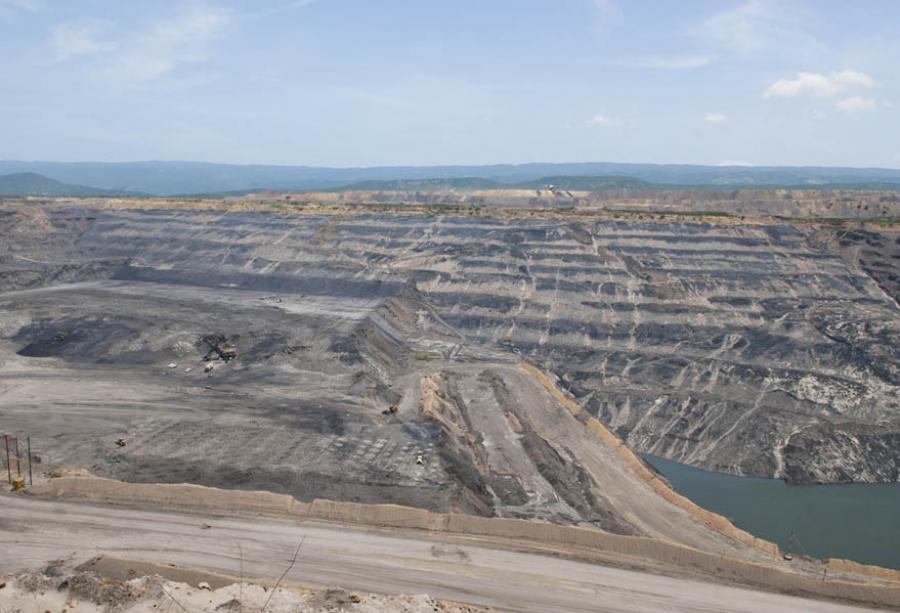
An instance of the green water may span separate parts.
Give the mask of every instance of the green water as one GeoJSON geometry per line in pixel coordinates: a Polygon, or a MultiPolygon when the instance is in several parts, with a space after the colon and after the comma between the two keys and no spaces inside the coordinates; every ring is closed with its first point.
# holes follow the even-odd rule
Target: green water
{"type": "Polygon", "coordinates": [[[643,458],[666,477],[675,490],[701,506],[729,518],[739,527],[754,535],[779,544],[783,550],[801,553],[798,548],[789,546],[789,535],[793,531],[808,554],[818,558],[835,557],[900,569],[900,484],[862,484],[791,486],[780,480],[732,476],[698,469],[644,453],[643,458]]]}

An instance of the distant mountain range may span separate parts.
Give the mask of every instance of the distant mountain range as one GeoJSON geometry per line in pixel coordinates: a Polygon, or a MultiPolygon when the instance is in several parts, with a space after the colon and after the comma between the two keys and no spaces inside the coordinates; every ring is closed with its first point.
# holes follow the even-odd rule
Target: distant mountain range
{"type": "Polygon", "coordinates": [[[654,184],[629,177],[583,176],[554,176],[540,178],[533,180],[502,183],[495,180],[475,177],[383,180],[371,180],[354,183],[334,189],[373,191],[418,191],[441,190],[485,190],[510,188],[543,189],[552,186],[559,189],[572,190],[591,190],[615,188],[653,188],[654,184]]]}
{"type": "Polygon", "coordinates": [[[438,185],[467,189],[542,184],[551,178],[563,189],[582,189],[572,184],[562,185],[562,176],[570,183],[577,177],[584,189],[597,189],[601,187],[628,187],[628,185],[601,185],[605,182],[635,181],[634,187],[647,183],[662,186],[697,187],[792,187],[843,186],[900,188],[900,170],[872,168],[707,166],[606,163],[537,163],[516,165],[335,168],[296,166],[236,165],[195,162],[133,162],[125,163],[0,161],[0,175],[36,173],[54,181],[70,184],[69,190],[82,185],[118,193],[138,193],[158,195],[183,195],[270,190],[283,191],[319,190],[353,187],[363,189],[424,189],[436,189],[438,185]]]}
{"type": "Polygon", "coordinates": [[[117,190],[111,190],[61,182],[33,172],[22,172],[5,175],[0,175],[0,197],[46,196],[50,197],[65,196],[103,196],[126,195],[140,195],[133,192],[125,192],[117,190]]]}

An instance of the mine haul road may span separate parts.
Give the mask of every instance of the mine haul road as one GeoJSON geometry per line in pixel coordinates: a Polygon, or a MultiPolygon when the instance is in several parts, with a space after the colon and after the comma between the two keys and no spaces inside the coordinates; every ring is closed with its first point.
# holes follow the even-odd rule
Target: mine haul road
{"type": "Polygon", "coordinates": [[[257,518],[229,518],[32,499],[3,493],[0,497],[0,574],[41,568],[52,560],[64,559],[74,565],[100,555],[201,569],[272,584],[285,570],[302,538],[299,558],[284,579],[284,585],[333,586],[378,593],[427,593],[433,597],[508,611],[536,612],[639,611],[852,611],[856,607],[680,578],[668,577],[486,546],[322,523],[281,521],[257,518]]]}

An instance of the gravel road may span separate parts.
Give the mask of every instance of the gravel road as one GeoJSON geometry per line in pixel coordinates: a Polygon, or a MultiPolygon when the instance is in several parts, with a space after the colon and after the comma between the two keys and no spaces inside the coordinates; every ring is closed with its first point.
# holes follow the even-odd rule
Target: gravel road
{"type": "Polygon", "coordinates": [[[15,572],[44,567],[50,560],[64,559],[75,564],[101,554],[222,572],[249,578],[272,581],[284,571],[299,541],[304,538],[298,561],[284,581],[312,586],[335,586],[380,593],[426,593],[438,598],[493,607],[500,610],[533,612],[638,611],[852,611],[855,607],[697,581],[605,567],[539,555],[368,531],[350,527],[302,522],[289,523],[257,518],[220,518],[197,515],[36,500],[2,494],[0,521],[0,572],[15,572]]]}

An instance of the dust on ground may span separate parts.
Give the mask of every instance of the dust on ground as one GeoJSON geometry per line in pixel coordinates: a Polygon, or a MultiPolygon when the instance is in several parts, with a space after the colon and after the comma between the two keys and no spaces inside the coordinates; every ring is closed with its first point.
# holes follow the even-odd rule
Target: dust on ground
{"type": "Polygon", "coordinates": [[[310,613],[345,611],[349,613],[434,613],[478,613],[489,609],[446,602],[423,595],[383,595],[352,591],[337,587],[318,589],[271,587],[253,583],[231,581],[221,586],[222,576],[184,569],[110,558],[98,558],[62,574],[56,564],[32,573],[0,576],[0,611],[22,613],[56,611],[67,613],[153,613],[179,611],[221,613],[235,612],[310,613]],[[140,570],[161,571],[146,575],[134,575],[140,570]]]}

